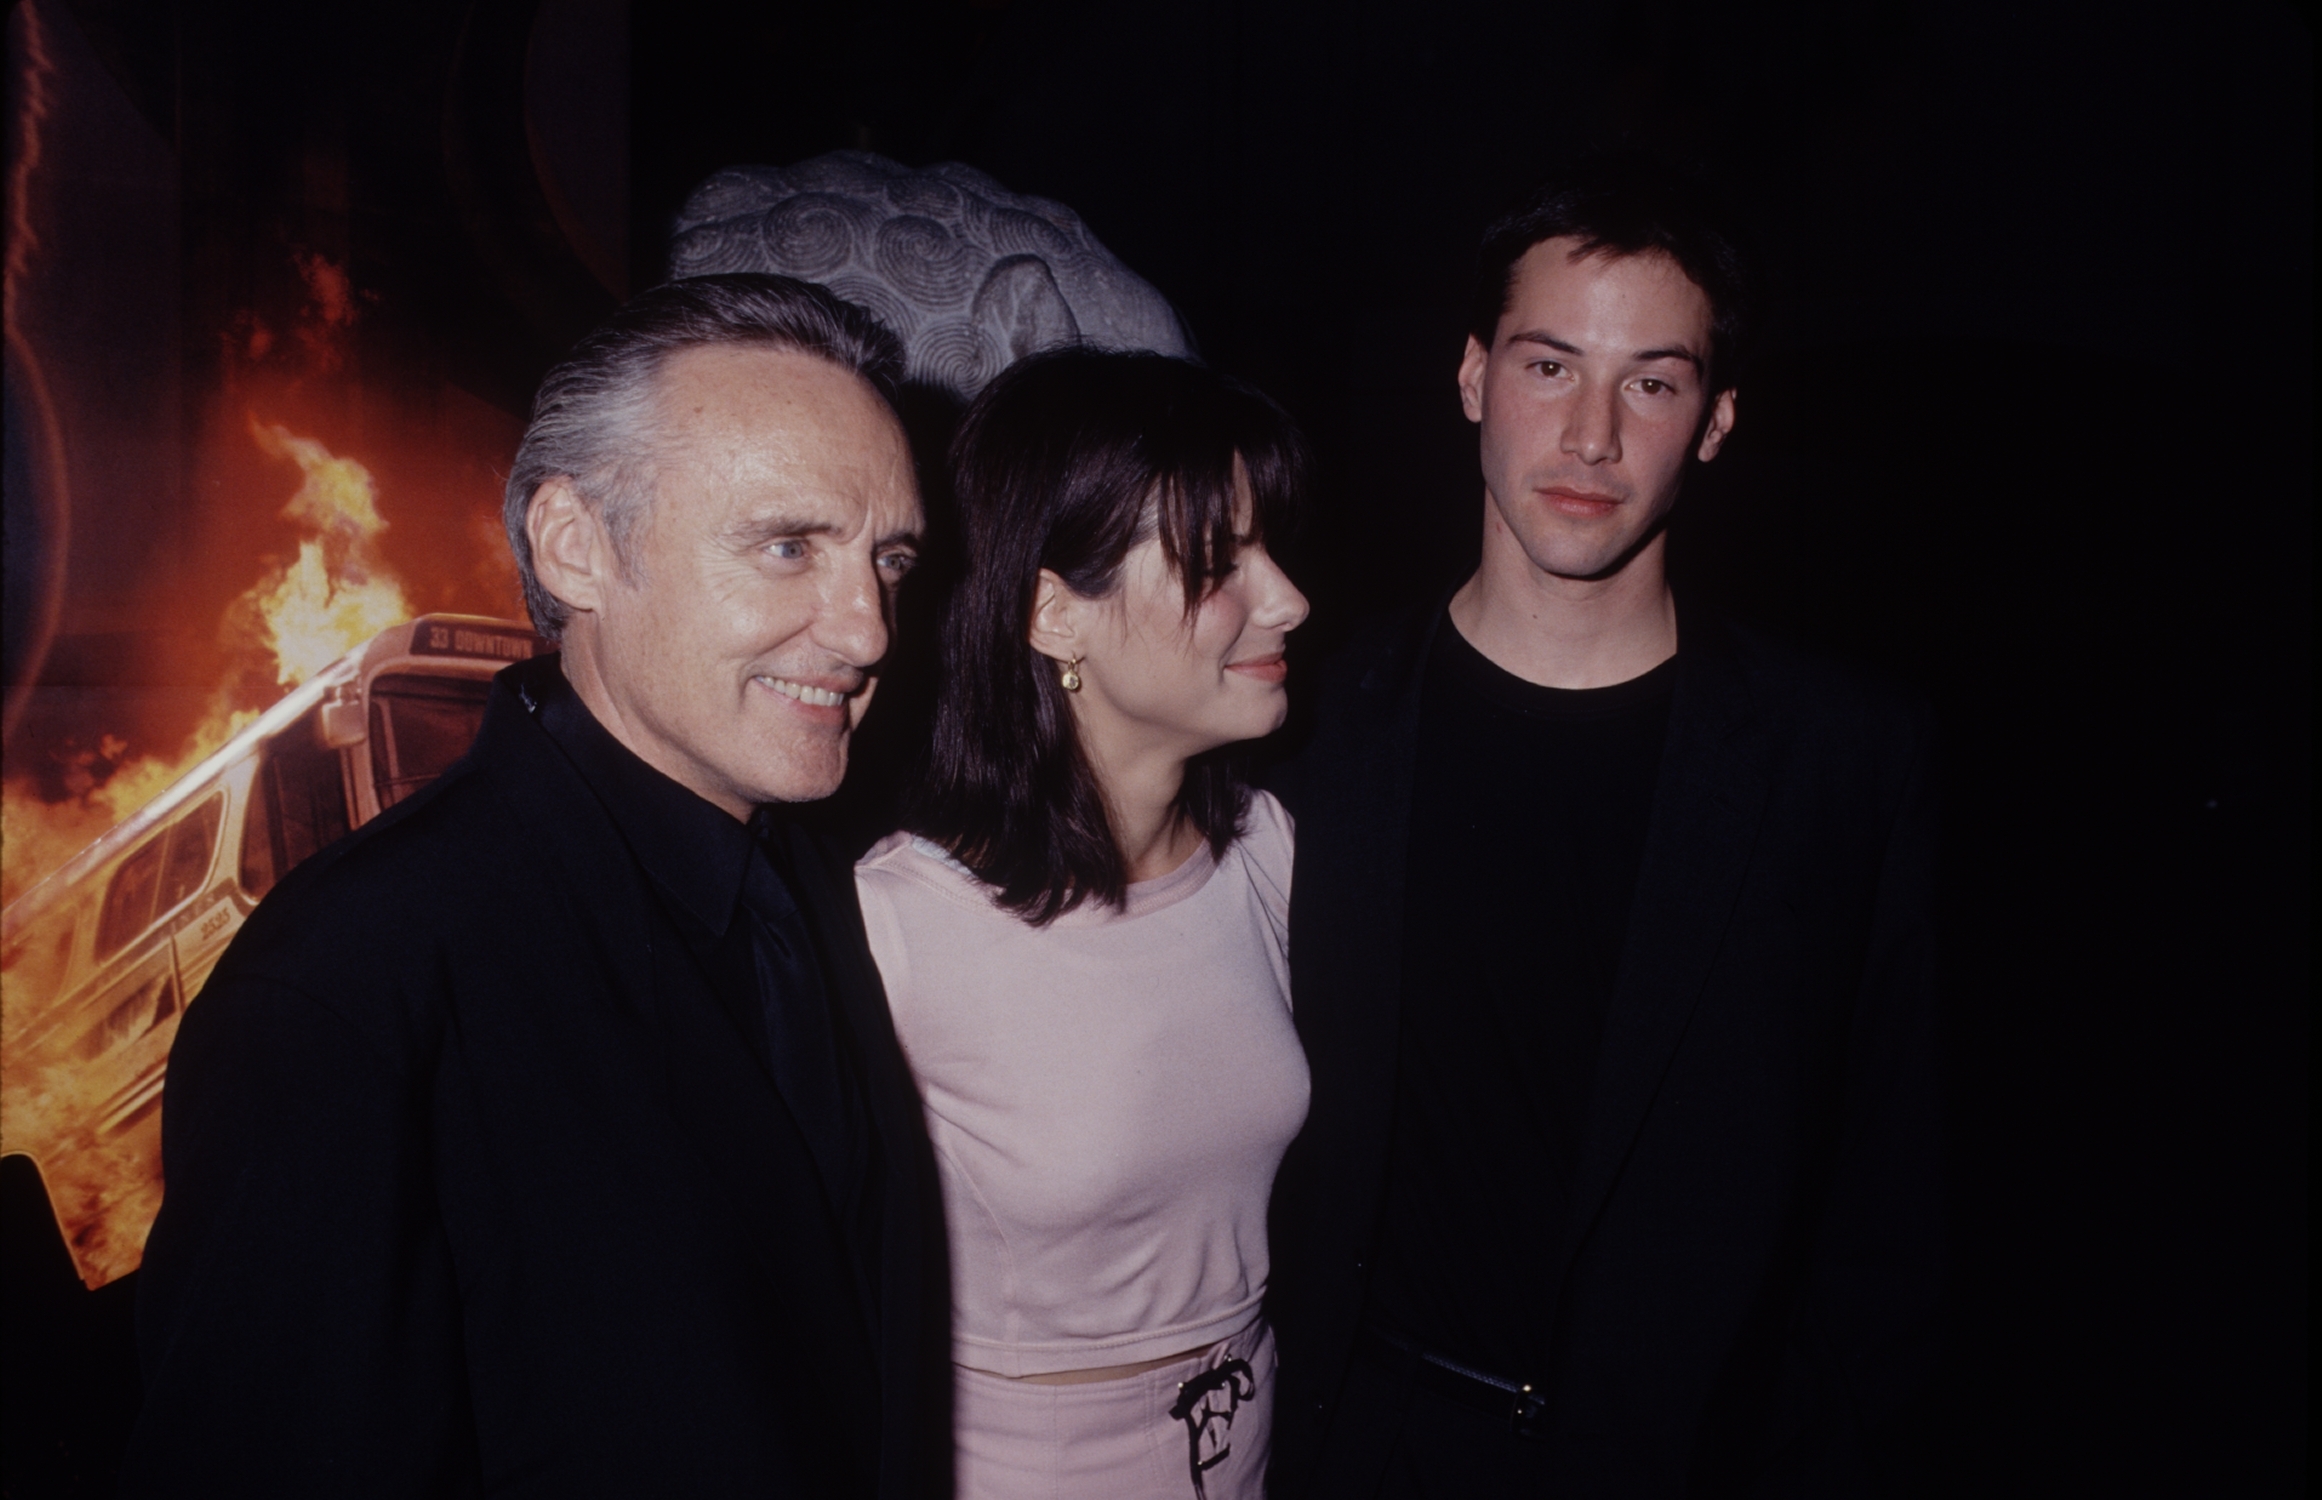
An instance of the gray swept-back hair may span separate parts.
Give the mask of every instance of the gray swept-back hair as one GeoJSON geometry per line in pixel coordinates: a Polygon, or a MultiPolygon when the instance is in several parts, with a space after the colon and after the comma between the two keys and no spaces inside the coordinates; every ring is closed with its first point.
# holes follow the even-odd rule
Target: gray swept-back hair
{"type": "Polygon", "coordinates": [[[559,476],[569,478],[585,502],[598,507],[619,561],[628,566],[630,542],[651,498],[657,374],[671,356],[700,347],[757,346],[818,356],[861,377],[892,406],[903,369],[902,345],[872,314],[816,285],[773,274],[729,273],[676,280],[641,293],[585,338],[543,380],[504,490],[503,517],[532,622],[543,638],[559,640],[570,612],[537,578],[526,525],[530,504],[541,485],[559,476]]]}

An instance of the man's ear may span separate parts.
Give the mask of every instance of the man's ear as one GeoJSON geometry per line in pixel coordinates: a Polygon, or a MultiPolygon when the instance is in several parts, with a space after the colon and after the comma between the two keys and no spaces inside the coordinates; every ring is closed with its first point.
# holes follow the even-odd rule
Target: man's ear
{"type": "Polygon", "coordinates": [[[602,607],[605,590],[617,571],[617,562],[598,508],[586,503],[568,476],[557,476],[538,486],[524,518],[535,574],[542,586],[573,612],[595,612],[602,607]]]}
{"type": "Polygon", "coordinates": [[[1704,463],[1715,458],[1735,424],[1737,391],[1729,388],[1718,393],[1715,397],[1697,449],[1697,458],[1704,463]]]}
{"type": "Polygon", "coordinates": [[[1077,631],[1080,608],[1084,601],[1053,571],[1044,568],[1039,571],[1027,639],[1029,644],[1038,652],[1058,662],[1072,662],[1082,658],[1077,631]]]}
{"type": "Polygon", "coordinates": [[[1457,377],[1463,411],[1469,421],[1480,423],[1483,417],[1483,383],[1490,352],[1471,334],[1467,338],[1457,377]]]}

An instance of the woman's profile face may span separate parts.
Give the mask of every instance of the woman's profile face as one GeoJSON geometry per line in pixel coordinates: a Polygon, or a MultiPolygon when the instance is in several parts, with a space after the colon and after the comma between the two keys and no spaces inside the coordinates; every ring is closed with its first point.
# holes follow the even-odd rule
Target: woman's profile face
{"type": "MultiPolygon", "coordinates": [[[[1186,758],[1221,745],[1264,736],[1280,726],[1287,714],[1285,639],[1308,615],[1308,602],[1257,540],[1237,547],[1232,570],[1209,591],[1189,620],[1184,609],[1184,584],[1154,537],[1133,547],[1121,568],[1119,587],[1105,599],[1076,601],[1080,689],[1073,697],[1077,728],[1101,764],[1157,752],[1186,758]]],[[[1246,478],[1239,477],[1235,530],[1247,536],[1251,509],[1246,478]]]]}

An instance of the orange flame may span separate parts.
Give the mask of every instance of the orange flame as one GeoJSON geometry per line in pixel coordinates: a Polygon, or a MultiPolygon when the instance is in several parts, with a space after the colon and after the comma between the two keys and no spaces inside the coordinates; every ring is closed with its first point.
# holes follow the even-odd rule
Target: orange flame
{"type": "Polygon", "coordinates": [[[276,660],[278,682],[287,687],[299,684],[378,632],[413,617],[399,581],[379,562],[375,542],[387,525],[377,509],[375,483],[361,463],[334,456],[319,442],[252,421],[252,435],[267,453],[296,460],[305,480],[281,513],[314,534],[301,542],[297,560],[243,597],[262,622],[263,642],[276,660]]]}
{"type": "MultiPolygon", "coordinates": [[[[251,435],[265,452],[297,462],[303,482],[280,513],[306,532],[295,561],[275,567],[227,608],[222,628],[252,664],[270,663],[275,681],[287,688],[302,682],[380,631],[413,617],[400,582],[378,557],[376,542],[388,525],[378,509],[375,483],[363,464],[333,455],[322,443],[252,420],[251,435]]],[[[48,802],[30,776],[9,777],[0,800],[0,904],[5,904],[142,807],[253,720],[260,710],[235,706],[223,687],[212,707],[175,755],[124,759],[128,745],[109,735],[65,768],[65,800],[48,802]]]]}

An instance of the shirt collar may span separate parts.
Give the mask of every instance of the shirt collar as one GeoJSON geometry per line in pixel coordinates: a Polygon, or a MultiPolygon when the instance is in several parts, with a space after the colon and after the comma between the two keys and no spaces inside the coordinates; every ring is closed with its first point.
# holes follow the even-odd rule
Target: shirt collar
{"type": "Polygon", "coordinates": [[[723,936],[734,914],[755,843],[745,824],[646,763],[602,726],[563,675],[560,656],[550,653],[511,673],[518,697],[594,793],[645,870],[714,935],[723,936]]]}

